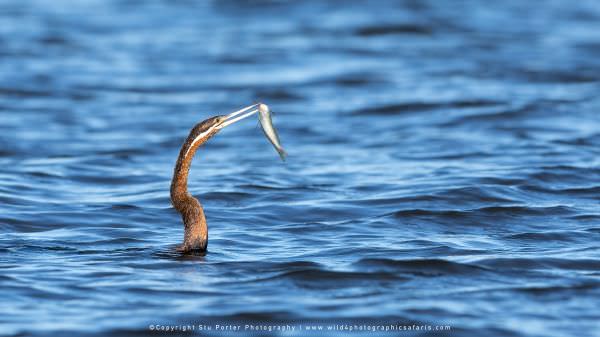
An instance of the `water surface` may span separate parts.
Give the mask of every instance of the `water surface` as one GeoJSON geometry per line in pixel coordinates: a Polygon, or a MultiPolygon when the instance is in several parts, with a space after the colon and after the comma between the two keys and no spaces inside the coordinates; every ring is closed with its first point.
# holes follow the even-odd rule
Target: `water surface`
{"type": "MultiPolygon", "coordinates": [[[[146,335],[150,325],[207,324],[359,324],[450,325],[450,333],[427,332],[423,335],[484,336],[591,336],[600,332],[600,159],[600,7],[595,1],[485,2],[399,1],[395,2],[161,1],[3,1],[0,5],[0,318],[3,335],[146,335]],[[207,256],[180,256],[171,249],[182,240],[182,225],[169,200],[169,184],[179,148],[192,125],[210,116],[230,112],[259,100],[270,104],[288,159],[282,164],[253,119],[228,127],[198,151],[190,176],[190,191],[203,202],[211,231],[207,256]]],[[[265,335],[305,335],[299,331],[265,335]]],[[[311,335],[335,335],[339,332],[321,331],[311,335]]],[[[364,332],[368,336],[393,334],[364,332]]]]}

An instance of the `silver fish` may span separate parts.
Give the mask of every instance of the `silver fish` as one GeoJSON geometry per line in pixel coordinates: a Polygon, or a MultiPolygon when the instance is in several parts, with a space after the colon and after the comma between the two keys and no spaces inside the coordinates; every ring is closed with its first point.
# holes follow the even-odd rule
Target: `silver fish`
{"type": "Polygon", "coordinates": [[[285,161],[286,153],[281,145],[278,135],[273,125],[270,111],[269,107],[265,104],[260,103],[258,107],[259,113],[259,120],[262,127],[263,131],[278,153],[281,159],[281,160],[285,161]]]}

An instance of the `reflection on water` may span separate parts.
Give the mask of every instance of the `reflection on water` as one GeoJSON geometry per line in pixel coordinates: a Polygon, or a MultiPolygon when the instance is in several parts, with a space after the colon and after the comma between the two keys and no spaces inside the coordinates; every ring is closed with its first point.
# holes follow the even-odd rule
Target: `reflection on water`
{"type": "Polygon", "coordinates": [[[146,3],[114,0],[77,2],[5,1],[0,4],[0,278],[3,302],[0,321],[7,335],[146,335],[150,324],[388,324],[451,325],[453,335],[541,336],[590,335],[597,331],[597,304],[600,293],[599,207],[600,84],[600,7],[594,1],[529,3],[513,1],[495,3],[414,1],[385,2],[237,2],[151,1],[146,3]],[[178,149],[192,125],[210,116],[230,112],[259,100],[269,104],[289,158],[282,164],[255,121],[245,121],[224,130],[199,151],[190,176],[190,191],[203,202],[210,227],[209,253],[204,256],[182,256],[171,249],[183,239],[180,218],[170,205],[168,190],[178,149]]]}

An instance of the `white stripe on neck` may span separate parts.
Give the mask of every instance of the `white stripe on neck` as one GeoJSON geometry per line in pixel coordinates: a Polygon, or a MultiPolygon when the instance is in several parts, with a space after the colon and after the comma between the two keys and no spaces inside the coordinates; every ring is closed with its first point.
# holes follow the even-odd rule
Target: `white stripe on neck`
{"type": "Polygon", "coordinates": [[[213,127],[212,127],[207,130],[208,131],[203,132],[196,137],[192,142],[186,151],[184,158],[187,158],[188,154],[190,151],[198,141],[199,141],[207,134],[211,131],[213,127]]]}

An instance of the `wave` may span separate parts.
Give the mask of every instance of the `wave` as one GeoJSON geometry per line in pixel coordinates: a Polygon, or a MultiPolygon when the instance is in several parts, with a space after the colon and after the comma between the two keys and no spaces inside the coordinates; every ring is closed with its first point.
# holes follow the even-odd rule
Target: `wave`
{"type": "Polygon", "coordinates": [[[403,103],[384,105],[366,108],[362,108],[351,112],[351,115],[396,115],[401,114],[422,112],[434,110],[457,108],[457,109],[470,108],[477,108],[494,107],[502,104],[504,102],[488,100],[456,100],[458,101],[438,102],[413,102],[403,103]]]}
{"type": "Polygon", "coordinates": [[[423,209],[412,209],[400,210],[393,213],[393,216],[399,218],[424,217],[447,218],[473,218],[481,216],[485,217],[494,216],[498,219],[501,217],[516,217],[537,216],[560,215],[569,215],[577,212],[571,207],[559,205],[561,206],[538,207],[516,206],[489,206],[464,210],[445,210],[423,209]]]}
{"type": "Polygon", "coordinates": [[[471,264],[454,262],[441,259],[416,259],[398,260],[383,258],[368,258],[360,260],[353,265],[361,269],[365,268],[370,269],[374,269],[403,274],[412,274],[424,276],[459,275],[471,275],[475,273],[491,272],[491,270],[480,266],[471,264]]]}
{"type": "Polygon", "coordinates": [[[416,35],[431,35],[433,32],[432,28],[427,26],[411,24],[383,24],[379,25],[365,26],[355,30],[355,34],[359,36],[365,37],[387,35],[407,34],[416,35]]]}
{"type": "Polygon", "coordinates": [[[474,262],[482,266],[496,270],[503,269],[543,270],[547,270],[551,269],[562,270],[595,271],[600,269],[600,260],[588,259],[576,259],[554,258],[535,257],[529,258],[519,257],[517,258],[491,258],[481,259],[474,262]]]}

